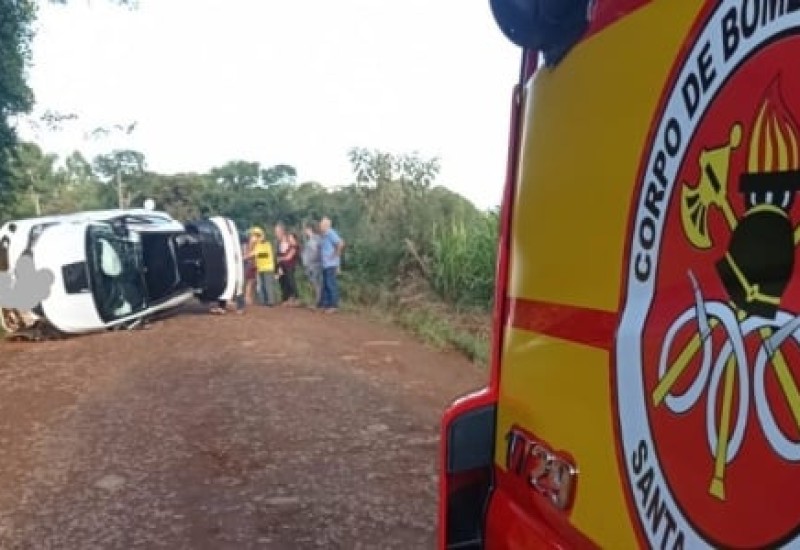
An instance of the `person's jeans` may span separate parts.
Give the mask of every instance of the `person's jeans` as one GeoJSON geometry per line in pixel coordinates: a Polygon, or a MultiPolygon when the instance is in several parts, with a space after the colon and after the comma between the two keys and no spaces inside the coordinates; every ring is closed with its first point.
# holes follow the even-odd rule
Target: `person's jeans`
{"type": "Polygon", "coordinates": [[[274,289],[274,272],[259,272],[257,275],[257,290],[260,304],[269,306],[276,305],[277,300],[276,299],[274,289]]]}
{"type": "Polygon", "coordinates": [[[324,268],[322,274],[322,294],[319,307],[326,308],[337,308],[339,300],[337,280],[337,276],[338,268],[334,267],[324,268]]]}
{"type": "Polygon", "coordinates": [[[321,266],[306,267],[306,275],[313,289],[314,295],[314,301],[317,305],[320,303],[322,294],[322,270],[321,266]]]}

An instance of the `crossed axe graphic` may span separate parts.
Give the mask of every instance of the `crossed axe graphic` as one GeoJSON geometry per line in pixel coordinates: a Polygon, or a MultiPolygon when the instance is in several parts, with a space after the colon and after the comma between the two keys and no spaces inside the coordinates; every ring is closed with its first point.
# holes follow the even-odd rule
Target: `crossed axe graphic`
{"type": "MultiPolygon", "coordinates": [[[[693,246],[699,249],[709,249],[714,244],[709,229],[708,216],[712,208],[718,209],[722,214],[732,233],[738,224],[738,220],[728,200],[727,185],[731,154],[742,142],[742,125],[737,123],[731,129],[728,143],[720,147],[703,151],[700,157],[701,174],[699,183],[693,187],[683,182],[681,192],[681,215],[684,233],[693,246]]],[[[731,422],[736,364],[735,355],[731,354],[724,368],[724,382],[718,439],[716,443],[714,471],[709,490],[710,494],[721,500],[725,500],[725,487],[724,482],[731,422]]],[[[680,352],[654,390],[652,396],[654,405],[659,407],[700,349],[705,339],[711,337],[714,328],[719,325],[719,320],[713,317],[709,321],[709,329],[702,335],[699,331],[680,352]]],[[[784,356],[780,351],[768,345],[767,349],[771,351],[770,360],[782,391],[790,408],[795,423],[800,429],[800,393],[784,356]]],[[[759,329],[759,334],[766,343],[773,335],[774,331],[769,326],[759,329]]],[[[758,284],[748,283],[747,293],[751,296],[759,294],[758,284]]],[[[747,318],[748,314],[734,305],[739,321],[747,318]]],[[[796,246],[800,241],[800,225],[794,229],[794,242],[796,246]]]]}

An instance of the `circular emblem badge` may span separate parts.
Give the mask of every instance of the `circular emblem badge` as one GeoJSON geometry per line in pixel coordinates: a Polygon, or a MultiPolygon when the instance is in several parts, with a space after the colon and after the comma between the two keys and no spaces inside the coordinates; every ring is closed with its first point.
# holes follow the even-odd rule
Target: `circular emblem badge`
{"type": "Polygon", "coordinates": [[[800,52],[800,0],[724,0],[705,10],[666,90],[644,154],[632,216],[625,299],[617,341],[615,380],[621,438],[620,445],[630,501],[643,538],[656,548],[726,547],[761,548],[800,541],[800,406],[800,273],[797,250],[800,243],[800,52]]]}

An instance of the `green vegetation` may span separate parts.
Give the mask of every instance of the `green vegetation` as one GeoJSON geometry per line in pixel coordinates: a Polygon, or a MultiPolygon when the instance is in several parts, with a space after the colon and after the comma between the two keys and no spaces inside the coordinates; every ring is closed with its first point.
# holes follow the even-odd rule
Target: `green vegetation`
{"type": "Polygon", "coordinates": [[[368,313],[377,320],[394,323],[414,333],[431,345],[441,348],[451,348],[459,351],[478,364],[486,366],[489,356],[490,325],[488,313],[485,308],[469,308],[459,307],[445,301],[433,291],[429,282],[423,279],[412,277],[403,281],[399,286],[392,288],[381,288],[355,281],[352,273],[344,272],[342,279],[343,294],[347,299],[346,307],[352,307],[368,313]]]}
{"type": "Polygon", "coordinates": [[[491,212],[466,225],[462,220],[452,219],[433,233],[432,264],[431,282],[435,290],[448,301],[460,305],[484,307],[492,301],[494,288],[494,275],[499,222],[497,212],[491,212]]]}
{"type": "MultiPolygon", "coordinates": [[[[32,26],[35,19],[35,3],[28,0],[0,0],[0,182],[6,179],[9,156],[16,141],[16,135],[12,121],[14,117],[30,110],[33,104],[33,95],[25,80],[25,70],[31,55],[32,26]]],[[[0,183],[0,203],[5,202],[11,187],[6,183],[0,183]]]]}

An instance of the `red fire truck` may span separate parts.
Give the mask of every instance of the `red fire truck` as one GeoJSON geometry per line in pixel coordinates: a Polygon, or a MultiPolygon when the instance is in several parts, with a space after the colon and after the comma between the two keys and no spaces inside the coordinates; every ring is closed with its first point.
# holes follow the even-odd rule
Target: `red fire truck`
{"type": "Polygon", "coordinates": [[[521,71],[512,95],[508,166],[499,250],[491,374],[487,389],[455,402],[442,419],[439,549],[608,548],[799,548],[800,542],[800,382],[800,284],[793,283],[800,228],[800,65],[800,0],[490,0],[491,10],[502,33],[521,49],[521,71]]]}

